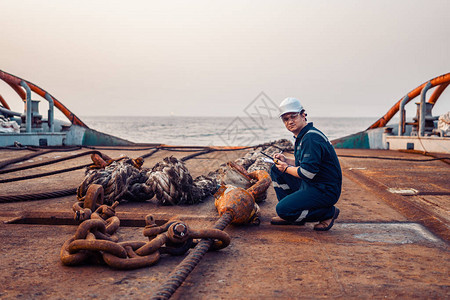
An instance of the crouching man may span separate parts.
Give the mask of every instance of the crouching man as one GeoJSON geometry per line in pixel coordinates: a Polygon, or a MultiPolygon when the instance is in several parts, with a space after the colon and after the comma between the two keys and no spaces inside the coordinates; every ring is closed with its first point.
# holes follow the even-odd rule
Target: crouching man
{"type": "Polygon", "coordinates": [[[313,229],[319,231],[327,231],[332,227],[340,211],[335,205],[340,197],[342,182],[342,174],[339,162],[334,149],[326,136],[307,121],[305,111],[299,100],[294,98],[287,98],[280,103],[280,116],[287,130],[295,135],[294,158],[288,158],[282,154],[277,153],[272,156],[277,163],[271,168],[271,176],[276,194],[279,202],[276,207],[277,217],[272,218],[271,225],[302,225],[306,222],[318,222],[313,229]]]}

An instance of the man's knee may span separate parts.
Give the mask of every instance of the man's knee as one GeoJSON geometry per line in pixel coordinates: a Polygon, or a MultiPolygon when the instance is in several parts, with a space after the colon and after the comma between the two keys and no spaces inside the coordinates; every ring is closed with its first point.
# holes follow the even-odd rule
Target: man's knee
{"type": "Polygon", "coordinates": [[[292,209],[291,209],[285,205],[284,205],[282,201],[280,201],[276,206],[276,212],[279,217],[283,219],[288,220],[291,218],[292,218],[292,213],[293,213],[292,209]]]}

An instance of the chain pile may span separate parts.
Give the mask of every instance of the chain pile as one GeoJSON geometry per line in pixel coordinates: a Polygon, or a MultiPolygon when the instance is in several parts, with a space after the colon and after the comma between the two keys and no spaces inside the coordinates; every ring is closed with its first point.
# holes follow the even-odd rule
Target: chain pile
{"type": "MultiPolygon", "coordinates": [[[[229,161],[227,167],[234,172],[225,180],[251,185],[246,189],[228,185],[221,185],[218,192],[214,195],[216,199],[215,204],[220,217],[212,229],[192,230],[183,222],[172,218],[162,226],[157,226],[154,219],[150,214],[145,217],[146,225],[142,234],[147,237],[149,241],[118,242],[114,235],[119,226],[120,222],[115,216],[116,201],[111,207],[103,205],[103,186],[95,184],[90,185],[83,200],[74,204],[75,218],[79,220],[84,220],[79,226],[74,236],[66,241],[63,246],[60,254],[62,263],[66,265],[75,265],[91,261],[103,262],[114,268],[123,269],[133,269],[154,265],[160,258],[161,254],[181,255],[186,253],[190,248],[195,247],[169,276],[167,281],[157,290],[152,299],[168,299],[182,283],[209,249],[218,250],[228,246],[230,242],[230,236],[222,230],[229,224],[259,224],[258,213],[258,206],[256,202],[262,201],[271,182],[269,174],[263,170],[259,170],[249,173],[241,166],[229,161]]],[[[149,186],[164,176],[181,176],[175,179],[186,186],[194,186],[191,178],[187,177],[188,171],[182,163],[173,158],[166,158],[163,164],[159,164],[153,168],[156,179],[150,180],[149,186]],[[157,172],[164,174],[159,176],[157,172]]],[[[181,194],[177,196],[187,202],[192,189],[184,189],[180,186],[173,186],[181,194]]],[[[172,189],[172,183],[168,180],[161,183],[165,185],[168,190],[172,189]]],[[[202,185],[208,186],[203,181],[202,185]]],[[[131,163],[136,164],[132,159],[131,163]]]]}
{"type": "Polygon", "coordinates": [[[228,234],[218,229],[193,230],[180,220],[172,219],[161,226],[157,226],[154,219],[150,214],[145,217],[146,225],[142,233],[149,241],[118,242],[118,238],[115,234],[120,225],[120,221],[115,215],[115,208],[119,203],[115,202],[112,206],[103,205],[103,186],[94,184],[89,187],[83,205],[74,203],[75,218],[82,221],[75,234],[63,244],[60,254],[62,263],[69,266],[92,262],[105,263],[114,268],[121,269],[133,269],[150,266],[158,262],[161,254],[182,255],[197,244],[198,239],[213,239],[212,250],[218,250],[227,247],[230,243],[230,238],[228,234]],[[85,212],[96,209],[92,214],[85,212]]]}

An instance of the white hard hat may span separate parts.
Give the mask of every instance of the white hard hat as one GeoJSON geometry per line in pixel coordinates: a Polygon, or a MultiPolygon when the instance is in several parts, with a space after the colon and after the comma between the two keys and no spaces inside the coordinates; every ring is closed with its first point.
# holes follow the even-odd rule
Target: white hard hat
{"type": "Polygon", "coordinates": [[[299,100],[295,98],[291,97],[288,97],[281,102],[279,106],[280,113],[279,115],[280,117],[284,114],[292,112],[300,112],[304,109],[299,100]]]}

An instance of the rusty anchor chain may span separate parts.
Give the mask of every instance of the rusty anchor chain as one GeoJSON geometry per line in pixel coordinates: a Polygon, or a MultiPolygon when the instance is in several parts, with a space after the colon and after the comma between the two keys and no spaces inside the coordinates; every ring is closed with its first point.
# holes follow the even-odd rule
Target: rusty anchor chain
{"type": "Polygon", "coordinates": [[[75,265],[91,261],[101,261],[114,268],[121,269],[132,269],[150,266],[158,262],[162,254],[179,255],[185,254],[190,248],[195,247],[169,276],[167,281],[161,285],[151,298],[156,299],[168,299],[184,281],[208,250],[217,250],[227,247],[230,243],[230,236],[223,231],[229,224],[245,224],[252,223],[259,226],[259,208],[256,202],[262,201],[266,196],[266,192],[271,183],[270,176],[266,171],[260,170],[249,173],[238,167],[238,172],[252,180],[252,185],[246,189],[241,188],[230,185],[222,185],[215,195],[215,204],[220,217],[213,228],[204,230],[193,230],[180,220],[172,219],[158,227],[150,214],[145,217],[146,225],[142,233],[148,238],[147,242],[142,241],[120,242],[114,241],[112,236],[119,226],[114,231],[106,229],[111,225],[106,221],[115,218],[115,211],[116,203],[109,207],[103,204],[103,186],[92,184],[89,188],[83,200],[74,204],[75,217],[83,221],[77,230],[76,234],[64,243],[61,250],[61,262],[66,265],[75,265]]]}
{"type": "Polygon", "coordinates": [[[198,239],[206,239],[212,243],[211,250],[218,250],[224,248],[230,244],[230,238],[228,234],[218,229],[210,229],[196,230],[189,228],[187,224],[179,220],[171,219],[161,226],[157,226],[154,219],[150,214],[145,217],[146,224],[142,234],[148,238],[148,242],[140,241],[119,242],[115,234],[120,225],[120,220],[115,214],[116,202],[111,206],[103,205],[103,186],[92,184],[83,200],[72,205],[76,219],[82,221],[75,234],[63,244],[60,254],[62,263],[69,266],[92,262],[104,262],[113,268],[122,269],[133,269],[150,266],[158,262],[161,254],[178,255],[183,255],[191,248],[196,245],[198,239]]]}
{"type": "MultiPolygon", "coordinates": [[[[219,230],[221,233],[230,224],[246,224],[251,223],[257,225],[261,224],[258,217],[259,208],[255,201],[261,201],[265,198],[267,189],[271,185],[271,180],[269,175],[266,171],[260,170],[248,173],[242,168],[237,168],[238,172],[255,182],[247,189],[224,185],[220,187],[214,196],[216,198],[215,205],[219,213],[220,217],[214,226],[212,230],[219,230]]],[[[200,261],[207,251],[214,246],[214,242],[208,239],[203,239],[198,244],[188,255],[175,269],[169,276],[168,280],[160,286],[156,292],[152,295],[151,299],[156,300],[169,299],[200,261]]]]}
{"type": "MultiPolygon", "coordinates": [[[[169,276],[168,280],[160,286],[150,299],[169,299],[173,294],[176,290],[184,281],[187,277],[197,265],[206,253],[213,245],[213,241],[209,239],[203,239],[197,244],[193,250],[188,255],[175,269],[169,276]]],[[[227,234],[223,231],[227,225],[231,223],[232,219],[232,214],[228,212],[221,216],[214,226],[214,229],[210,230],[217,230],[221,232],[227,234]]]]}
{"type": "MultiPolygon", "coordinates": [[[[94,211],[102,205],[104,201],[104,191],[102,185],[92,184],[88,189],[85,196],[80,199],[80,201],[76,202],[72,208],[75,214],[74,217],[77,220],[82,221],[90,219],[93,211],[94,211]]],[[[112,211],[118,204],[113,203],[112,211]]]]}

